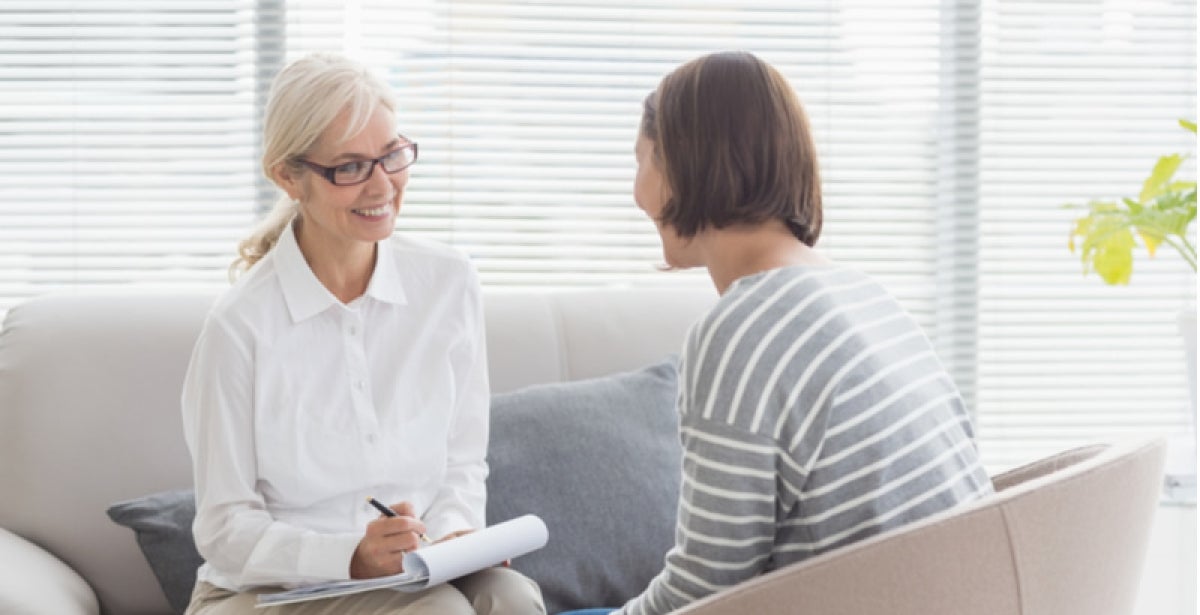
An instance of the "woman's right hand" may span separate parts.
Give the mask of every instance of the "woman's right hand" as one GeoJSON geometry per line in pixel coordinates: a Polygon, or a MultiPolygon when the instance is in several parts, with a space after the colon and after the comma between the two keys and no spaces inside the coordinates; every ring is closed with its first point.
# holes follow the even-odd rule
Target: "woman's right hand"
{"type": "Polygon", "coordinates": [[[366,532],[353,554],[350,564],[350,578],[355,579],[362,579],[393,575],[403,572],[403,556],[405,552],[417,549],[420,545],[418,536],[426,531],[424,524],[415,516],[412,505],[407,501],[391,507],[398,513],[395,517],[381,516],[368,524],[366,532]]]}

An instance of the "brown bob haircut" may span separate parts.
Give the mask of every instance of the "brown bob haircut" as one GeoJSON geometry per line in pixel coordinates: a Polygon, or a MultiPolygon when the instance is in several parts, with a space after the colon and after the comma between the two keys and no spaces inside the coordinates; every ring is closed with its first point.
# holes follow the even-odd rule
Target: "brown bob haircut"
{"type": "Polygon", "coordinates": [[[754,225],[778,219],[802,242],[813,247],[819,237],[822,224],[822,205],[818,164],[808,119],[792,88],[779,72],[749,52],[732,51],[710,54],[686,63],[667,75],[645,100],[641,128],[642,135],[653,143],[655,158],[673,195],[665,205],[660,219],[682,237],[689,238],[711,226],[718,229],[736,225],[754,225]]]}

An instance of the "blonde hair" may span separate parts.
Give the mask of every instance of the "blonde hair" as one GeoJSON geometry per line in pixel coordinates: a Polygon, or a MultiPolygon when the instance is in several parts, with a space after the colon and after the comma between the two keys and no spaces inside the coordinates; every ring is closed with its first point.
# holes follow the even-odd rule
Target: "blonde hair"
{"type": "MultiPolygon", "coordinates": [[[[275,182],[272,170],[281,163],[290,165],[299,173],[303,167],[298,161],[318,140],[322,134],[344,110],[350,114],[345,133],[339,137],[345,141],[362,130],[380,105],[394,113],[396,106],[391,90],[364,66],[341,55],[317,52],[292,62],[275,77],[271,87],[264,115],[262,170],[267,178],[275,182]]],[[[246,239],[238,244],[238,257],[230,266],[230,278],[249,269],[270,251],[298,212],[298,203],[285,194],[246,239]]]]}

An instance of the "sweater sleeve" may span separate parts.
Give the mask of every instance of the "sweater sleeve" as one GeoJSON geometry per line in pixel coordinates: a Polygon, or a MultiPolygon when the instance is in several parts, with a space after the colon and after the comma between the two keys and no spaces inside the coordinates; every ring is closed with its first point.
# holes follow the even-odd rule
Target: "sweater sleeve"
{"type": "Polygon", "coordinates": [[[712,321],[699,323],[690,333],[681,356],[679,402],[682,451],[682,475],[674,546],[667,553],[663,570],[652,580],[644,592],[621,608],[619,615],[656,615],[669,613],[699,599],[759,575],[767,568],[775,542],[777,444],[772,438],[749,431],[722,412],[707,415],[703,410],[711,399],[728,399],[739,384],[734,369],[714,379],[711,367],[728,349],[728,341],[712,334],[712,321]]]}
{"type": "Polygon", "coordinates": [[[684,415],[681,436],[684,450],[683,471],[675,544],[667,554],[664,568],[643,593],[625,605],[619,615],[662,615],[673,611],[701,598],[759,575],[765,570],[774,543],[776,446],[764,437],[748,434],[724,423],[684,415]]]}

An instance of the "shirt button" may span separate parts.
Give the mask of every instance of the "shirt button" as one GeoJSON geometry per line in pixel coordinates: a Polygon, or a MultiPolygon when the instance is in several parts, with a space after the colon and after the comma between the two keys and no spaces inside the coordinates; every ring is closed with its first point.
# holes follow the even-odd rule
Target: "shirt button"
{"type": "Polygon", "coordinates": [[[352,325],[349,329],[349,333],[352,337],[353,336],[357,335],[358,330],[357,326],[352,325]]]}
{"type": "Polygon", "coordinates": [[[376,441],[376,437],[374,434],[371,434],[367,435],[366,440],[369,444],[374,444],[376,441]]]}
{"type": "Polygon", "coordinates": [[[356,388],[360,391],[364,390],[365,385],[364,381],[360,379],[355,382],[355,383],[356,388]]]}

